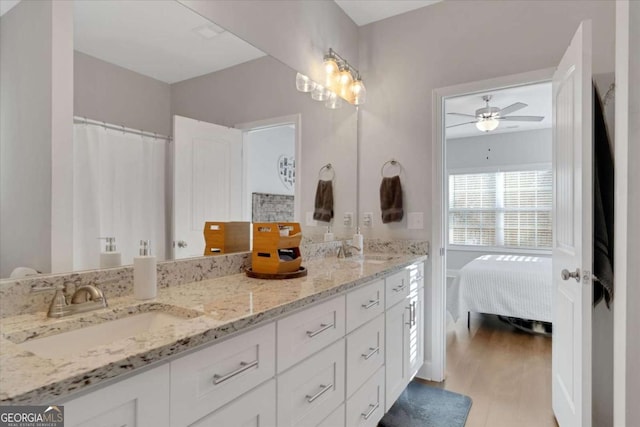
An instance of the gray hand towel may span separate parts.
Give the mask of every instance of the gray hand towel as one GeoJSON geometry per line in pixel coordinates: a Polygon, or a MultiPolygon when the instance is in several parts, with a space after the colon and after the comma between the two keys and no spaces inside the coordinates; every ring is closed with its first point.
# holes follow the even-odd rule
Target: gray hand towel
{"type": "Polygon", "coordinates": [[[315,207],[313,216],[314,220],[325,222],[330,222],[334,215],[333,206],[333,200],[332,181],[319,180],[318,182],[315,199],[315,207]]]}
{"type": "Polygon", "coordinates": [[[380,188],[380,195],[382,219],[382,223],[399,222],[403,219],[403,208],[402,189],[399,175],[391,177],[383,177],[380,188]]]}

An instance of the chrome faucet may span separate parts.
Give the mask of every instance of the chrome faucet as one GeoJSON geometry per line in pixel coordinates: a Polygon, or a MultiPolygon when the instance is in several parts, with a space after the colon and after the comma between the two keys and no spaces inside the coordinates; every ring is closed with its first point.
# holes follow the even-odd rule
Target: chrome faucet
{"type": "Polygon", "coordinates": [[[99,309],[108,307],[108,303],[102,291],[93,285],[84,285],[75,290],[69,301],[65,294],[67,287],[70,283],[68,282],[63,285],[56,286],[56,291],[49,307],[47,316],[53,318],[58,318],[70,315],[99,309]]]}
{"type": "Polygon", "coordinates": [[[340,245],[337,252],[337,257],[341,259],[344,258],[353,256],[352,255],[351,250],[356,250],[354,251],[360,252],[361,250],[362,249],[356,246],[347,244],[345,240],[344,241],[343,239],[341,247],[340,245]]]}

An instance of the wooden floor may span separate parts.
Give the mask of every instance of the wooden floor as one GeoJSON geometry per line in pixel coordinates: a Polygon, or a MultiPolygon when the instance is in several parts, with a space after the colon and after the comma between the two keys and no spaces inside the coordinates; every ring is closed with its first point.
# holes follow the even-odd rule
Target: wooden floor
{"type": "Polygon", "coordinates": [[[428,384],[470,396],[473,402],[466,427],[557,427],[551,408],[551,338],[538,335],[533,335],[518,331],[512,327],[501,322],[496,316],[471,314],[471,331],[467,331],[466,318],[460,318],[456,324],[451,323],[447,335],[447,380],[443,383],[428,382],[428,384]]]}

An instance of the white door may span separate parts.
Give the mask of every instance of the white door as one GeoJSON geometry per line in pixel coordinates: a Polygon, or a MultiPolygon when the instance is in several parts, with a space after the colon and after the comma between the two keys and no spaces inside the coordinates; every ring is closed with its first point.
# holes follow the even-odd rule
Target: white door
{"type": "Polygon", "coordinates": [[[592,304],[593,295],[591,274],[592,256],[592,109],[591,21],[584,21],[578,29],[569,47],[565,53],[553,77],[554,189],[554,201],[553,278],[555,291],[554,299],[552,367],[553,410],[560,427],[576,426],[591,427],[591,362],[592,304]]]}
{"type": "Polygon", "coordinates": [[[240,130],[178,116],[174,116],[174,177],[173,200],[173,254],[175,259],[204,255],[205,244],[203,230],[205,221],[227,221],[240,218],[241,211],[242,167],[242,134],[240,130]]]}

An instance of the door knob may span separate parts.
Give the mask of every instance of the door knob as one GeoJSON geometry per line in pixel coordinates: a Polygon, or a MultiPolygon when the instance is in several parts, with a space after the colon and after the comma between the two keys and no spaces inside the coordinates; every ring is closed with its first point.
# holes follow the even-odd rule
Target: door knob
{"type": "Polygon", "coordinates": [[[186,248],[187,246],[187,242],[183,240],[181,240],[177,242],[178,249],[179,248],[186,248]]]}
{"type": "Polygon", "coordinates": [[[566,269],[562,269],[561,276],[564,281],[568,280],[573,277],[579,284],[580,280],[580,270],[579,268],[574,272],[570,272],[566,269]]]}

